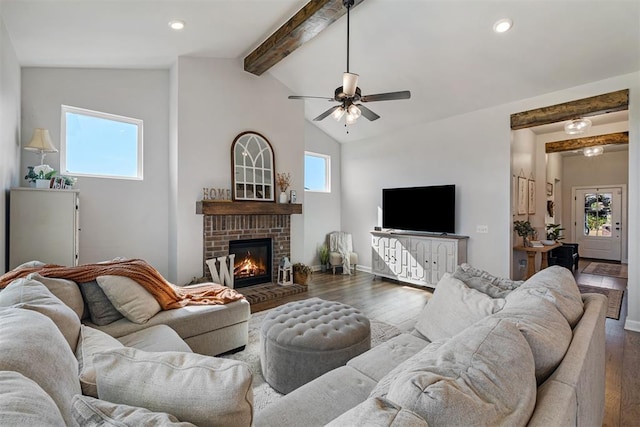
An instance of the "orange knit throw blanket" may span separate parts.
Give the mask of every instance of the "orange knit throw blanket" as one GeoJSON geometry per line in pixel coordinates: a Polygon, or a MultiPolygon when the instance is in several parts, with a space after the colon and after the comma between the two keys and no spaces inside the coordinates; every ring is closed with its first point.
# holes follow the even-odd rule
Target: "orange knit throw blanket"
{"type": "Polygon", "coordinates": [[[183,288],[170,283],[153,267],[141,259],[131,259],[92,264],[88,264],[72,267],[67,267],[50,264],[40,267],[22,268],[8,272],[0,277],[0,290],[16,279],[24,277],[31,273],[36,272],[45,277],[62,278],[82,283],[94,280],[99,276],[108,275],[124,276],[132,279],[142,286],[156,298],[163,310],[178,308],[188,305],[217,305],[229,303],[243,298],[243,295],[232,289],[219,284],[211,283],[202,284],[198,286],[183,288]]]}

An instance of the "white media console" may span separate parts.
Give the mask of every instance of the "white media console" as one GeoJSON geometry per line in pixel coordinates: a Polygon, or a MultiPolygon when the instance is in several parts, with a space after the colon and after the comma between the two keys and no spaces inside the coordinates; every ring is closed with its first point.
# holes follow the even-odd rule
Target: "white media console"
{"type": "Polygon", "coordinates": [[[468,236],[431,234],[421,233],[377,231],[372,231],[372,273],[375,275],[413,284],[434,288],[445,272],[453,273],[459,264],[466,262],[468,236]]]}

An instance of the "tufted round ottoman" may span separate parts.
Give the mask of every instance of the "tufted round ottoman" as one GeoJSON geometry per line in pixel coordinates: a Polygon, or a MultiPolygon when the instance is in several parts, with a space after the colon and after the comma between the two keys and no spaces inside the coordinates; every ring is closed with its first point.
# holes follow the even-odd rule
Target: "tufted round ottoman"
{"type": "Polygon", "coordinates": [[[265,380],[277,391],[285,394],[333,369],[346,364],[348,360],[370,349],[370,322],[360,311],[352,307],[338,302],[328,301],[317,298],[310,299],[288,303],[274,309],[266,315],[262,323],[260,339],[261,351],[261,367],[265,380]]]}

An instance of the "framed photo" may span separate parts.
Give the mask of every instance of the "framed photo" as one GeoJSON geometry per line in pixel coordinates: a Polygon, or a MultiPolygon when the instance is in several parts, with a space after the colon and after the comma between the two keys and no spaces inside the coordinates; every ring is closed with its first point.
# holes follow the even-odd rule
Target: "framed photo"
{"type": "Polygon", "coordinates": [[[546,184],[546,195],[549,196],[553,196],[553,184],[548,182],[546,184]]]}
{"type": "Polygon", "coordinates": [[[535,192],[535,180],[528,179],[528,214],[535,214],[535,199],[536,201],[535,192]]]}
{"type": "Polygon", "coordinates": [[[518,192],[517,211],[518,215],[522,215],[527,214],[527,178],[518,176],[518,192]]]}

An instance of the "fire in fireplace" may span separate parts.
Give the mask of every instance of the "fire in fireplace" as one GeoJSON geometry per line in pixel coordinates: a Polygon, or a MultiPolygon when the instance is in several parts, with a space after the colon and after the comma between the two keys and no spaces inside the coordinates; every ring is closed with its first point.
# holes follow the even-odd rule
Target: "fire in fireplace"
{"type": "Polygon", "coordinates": [[[233,273],[234,277],[234,287],[239,288],[261,283],[267,283],[272,281],[272,238],[236,240],[229,242],[229,254],[235,254],[233,273]]]}

